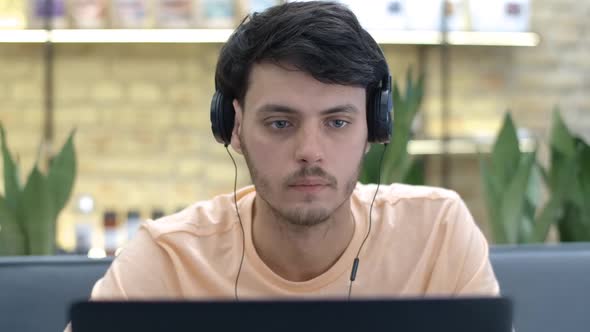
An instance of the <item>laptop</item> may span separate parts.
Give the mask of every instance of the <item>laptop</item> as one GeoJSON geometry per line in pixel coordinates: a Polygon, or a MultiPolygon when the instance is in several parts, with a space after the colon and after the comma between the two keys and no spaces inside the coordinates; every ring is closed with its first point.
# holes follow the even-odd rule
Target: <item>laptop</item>
{"type": "Polygon", "coordinates": [[[77,302],[70,308],[70,316],[73,332],[128,332],[132,331],[151,332],[177,332],[200,331],[232,332],[243,331],[272,332],[282,331],[291,332],[325,332],[329,331],[348,332],[393,331],[416,332],[512,332],[512,304],[507,298],[427,298],[416,299],[338,301],[334,300],[214,302],[77,302]]]}

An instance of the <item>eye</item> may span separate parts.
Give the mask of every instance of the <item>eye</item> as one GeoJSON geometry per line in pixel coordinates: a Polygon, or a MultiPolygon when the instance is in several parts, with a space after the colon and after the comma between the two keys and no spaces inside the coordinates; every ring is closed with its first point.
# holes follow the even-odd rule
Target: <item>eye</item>
{"type": "Polygon", "coordinates": [[[334,119],[336,120],[331,120],[329,121],[329,125],[334,128],[342,128],[348,125],[350,123],[347,121],[339,119],[334,119]]]}
{"type": "Polygon", "coordinates": [[[274,120],[276,121],[272,121],[270,124],[271,127],[277,129],[282,129],[286,128],[290,126],[290,124],[288,121],[284,120],[274,120]]]}

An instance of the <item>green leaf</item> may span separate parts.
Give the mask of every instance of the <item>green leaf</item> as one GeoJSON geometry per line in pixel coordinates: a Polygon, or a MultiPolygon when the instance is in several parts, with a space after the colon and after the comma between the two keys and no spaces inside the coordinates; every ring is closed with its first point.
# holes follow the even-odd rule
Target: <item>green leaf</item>
{"type": "Polygon", "coordinates": [[[555,109],[553,113],[553,123],[550,135],[550,145],[558,151],[568,157],[573,158],[575,154],[575,142],[574,138],[568,129],[563,120],[558,109],[555,109]]]}
{"type": "Polygon", "coordinates": [[[404,110],[406,109],[405,103],[401,96],[401,93],[398,84],[394,80],[393,85],[392,98],[394,118],[394,122],[393,124],[395,129],[398,123],[404,123],[403,118],[405,114],[404,110]]]}
{"type": "Polygon", "coordinates": [[[567,200],[571,188],[575,185],[576,177],[576,159],[572,157],[569,157],[552,147],[551,150],[551,168],[549,172],[549,187],[552,197],[560,201],[567,200]]]}
{"type": "Polygon", "coordinates": [[[400,167],[409,156],[406,150],[407,140],[405,140],[394,138],[390,144],[388,144],[383,157],[383,166],[382,170],[385,175],[382,179],[389,179],[381,183],[385,183],[391,181],[401,181],[398,175],[394,175],[400,173],[400,167]]]}
{"type": "Polygon", "coordinates": [[[518,243],[518,232],[520,228],[520,224],[523,219],[523,212],[526,194],[530,176],[535,159],[535,153],[528,154],[523,154],[518,167],[511,178],[508,186],[502,194],[501,201],[501,208],[500,215],[502,219],[502,223],[508,243],[518,243]]]}
{"type": "Polygon", "coordinates": [[[559,220],[559,225],[560,237],[562,241],[590,241],[590,147],[581,139],[575,136],[576,148],[576,157],[568,159],[568,161],[573,160],[574,162],[569,171],[573,174],[570,185],[561,189],[565,190],[563,195],[562,193],[564,214],[559,220]]]}
{"type": "Polygon", "coordinates": [[[0,195],[0,256],[3,255],[13,256],[18,255],[27,255],[27,245],[24,231],[13,211],[9,208],[7,203],[4,198],[0,195]]]}
{"type": "Polygon", "coordinates": [[[575,177],[575,158],[569,157],[559,151],[555,147],[551,146],[551,166],[548,177],[548,184],[550,195],[549,201],[545,205],[538,218],[536,223],[534,241],[544,242],[552,224],[558,225],[560,236],[565,242],[569,237],[570,224],[563,219],[566,214],[569,215],[566,211],[565,207],[570,188],[574,187],[575,177]]]}
{"type": "Polygon", "coordinates": [[[561,241],[590,241],[590,189],[590,175],[584,175],[590,173],[590,147],[587,158],[585,151],[588,145],[569,131],[560,115],[559,110],[555,109],[553,113],[553,122],[550,137],[551,165],[546,180],[550,193],[550,198],[538,218],[535,229],[535,240],[544,241],[552,224],[557,224],[561,241]]]}
{"type": "Polygon", "coordinates": [[[561,201],[552,197],[551,197],[544,207],[540,214],[536,220],[534,231],[533,242],[544,242],[546,239],[552,224],[557,224],[563,212],[562,205],[561,201]]]}
{"type": "Polygon", "coordinates": [[[575,139],[570,133],[563,121],[557,108],[553,111],[553,122],[550,137],[551,166],[549,170],[548,182],[550,191],[555,198],[559,200],[566,200],[569,195],[569,191],[575,183],[576,171],[576,154],[575,139]]]}
{"type": "Polygon", "coordinates": [[[536,161],[536,168],[541,176],[541,177],[543,181],[546,185],[549,185],[550,180],[548,171],[542,166],[540,162],[536,161]]]}
{"type": "Polygon", "coordinates": [[[415,98],[413,101],[412,110],[413,108],[413,113],[412,117],[413,119],[415,115],[419,109],[419,108],[422,103],[424,95],[424,87],[425,75],[421,73],[416,84],[415,89],[415,98]]]}
{"type": "Polygon", "coordinates": [[[409,122],[410,127],[422,101],[423,95],[424,79],[424,75],[421,73],[415,85],[412,77],[411,68],[407,73],[407,79],[406,98],[406,104],[409,122]]]}
{"type": "Polygon", "coordinates": [[[571,177],[572,179],[571,186],[568,187],[567,194],[565,198],[568,201],[574,204],[578,209],[583,210],[590,204],[590,196],[585,194],[587,183],[587,174],[589,170],[584,168],[590,166],[587,155],[589,152],[585,150],[590,149],[581,138],[575,137],[576,145],[576,155],[573,160],[571,173],[573,173],[571,177]]]}
{"type": "Polygon", "coordinates": [[[491,156],[492,170],[503,187],[508,185],[513,174],[519,163],[520,157],[519,143],[516,132],[516,129],[512,120],[510,113],[506,113],[502,127],[493,148],[491,156]]]}
{"type": "Polygon", "coordinates": [[[410,138],[411,130],[411,120],[408,113],[407,102],[403,100],[399,99],[399,92],[396,85],[394,91],[393,104],[394,102],[394,114],[393,131],[391,141],[388,145],[391,152],[388,152],[391,157],[386,159],[396,158],[401,154],[407,153],[407,145],[410,138]]]}
{"type": "Polygon", "coordinates": [[[406,93],[405,98],[406,100],[410,100],[412,99],[413,89],[413,80],[412,69],[410,66],[406,72],[406,93]]]}
{"type": "Polygon", "coordinates": [[[507,239],[502,224],[500,216],[501,202],[500,198],[501,191],[499,188],[499,183],[492,173],[490,172],[486,162],[480,153],[480,164],[482,184],[484,191],[484,196],[493,237],[495,243],[507,243],[507,239]]]}
{"type": "Polygon", "coordinates": [[[425,162],[424,158],[418,157],[414,158],[410,165],[410,166],[403,178],[403,183],[414,185],[421,185],[425,183],[425,176],[424,172],[425,166],[425,162]]]}
{"type": "Polygon", "coordinates": [[[8,206],[12,211],[16,211],[18,206],[18,199],[20,188],[18,177],[18,170],[17,166],[8,149],[5,131],[2,125],[0,123],[0,135],[2,151],[3,161],[3,171],[5,190],[5,199],[8,206]]]}
{"type": "Polygon", "coordinates": [[[535,212],[541,203],[542,195],[543,171],[542,167],[535,160],[533,163],[529,180],[526,193],[526,199],[530,205],[531,213],[532,211],[531,217],[534,218],[535,212]]]}
{"type": "Polygon", "coordinates": [[[53,200],[54,212],[53,218],[56,219],[58,214],[63,208],[69,199],[72,191],[76,174],[76,155],[73,141],[74,131],[72,131],[69,137],[59,153],[52,161],[48,173],[47,179],[51,196],[53,200]]]}
{"type": "Polygon", "coordinates": [[[588,227],[582,223],[580,223],[581,218],[581,214],[579,210],[576,206],[566,202],[564,205],[564,213],[558,222],[558,226],[560,235],[560,240],[563,242],[570,242],[583,241],[587,240],[590,235],[590,231],[588,227]]]}
{"type": "Polygon", "coordinates": [[[49,188],[48,182],[35,165],[29,176],[21,197],[22,202],[19,211],[29,242],[29,250],[31,255],[50,255],[54,253],[55,249],[55,217],[55,209],[49,188]]]}
{"type": "MultiPolygon", "coordinates": [[[[582,202],[581,207],[582,207],[583,215],[584,220],[590,220],[590,146],[584,142],[580,150],[579,157],[579,183],[581,190],[582,196],[580,200],[582,202]]],[[[590,238],[586,240],[590,242],[590,238]]]]}
{"type": "Polygon", "coordinates": [[[390,149],[391,145],[386,146],[379,144],[373,144],[367,154],[364,158],[363,165],[359,179],[361,183],[379,183],[379,175],[381,175],[381,183],[390,184],[396,182],[402,182],[403,176],[400,174],[405,174],[404,165],[399,163],[404,159],[397,158],[388,162],[386,159],[391,153],[390,149]],[[383,166],[380,173],[381,158],[383,158],[383,166]]]}
{"type": "Polygon", "coordinates": [[[518,243],[526,243],[535,242],[535,227],[537,227],[536,220],[536,212],[541,202],[542,184],[542,168],[535,160],[533,163],[526,192],[523,210],[523,218],[519,230],[518,243]]]}
{"type": "Polygon", "coordinates": [[[528,200],[525,200],[523,215],[519,224],[518,237],[518,243],[531,243],[534,236],[534,212],[532,206],[528,200]],[[533,214],[531,215],[532,210],[533,214]]]}
{"type": "Polygon", "coordinates": [[[388,184],[396,182],[402,183],[407,173],[409,173],[412,163],[412,159],[409,158],[408,154],[400,156],[394,163],[385,166],[389,166],[384,168],[381,184],[382,183],[388,184]]]}
{"type": "Polygon", "coordinates": [[[370,151],[364,156],[363,164],[359,181],[365,184],[373,183],[377,183],[378,181],[379,165],[383,147],[379,144],[371,144],[370,151]]]}

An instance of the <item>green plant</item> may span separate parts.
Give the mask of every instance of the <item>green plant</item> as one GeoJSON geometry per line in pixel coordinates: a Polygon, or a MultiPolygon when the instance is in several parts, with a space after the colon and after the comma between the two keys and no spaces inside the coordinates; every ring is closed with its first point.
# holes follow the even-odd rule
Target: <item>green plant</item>
{"type": "Polygon", "coordinates": [[[539,183],[535,160],[536,152],[521,152],[515,126],[509,113],[506,113],[502,127],[494,145],[488,162],[480,154],[480,161],[485,199],[493,238],[496,243],[520,243],[534,241],[535,227],[539,227],[534,221],[539,199],[539,183]]]}
{"type": "Polygon", "coordinates": [[[550,169],[544,173],[544,178],[550,193],[549,203],[555,207],[551,217],[557,225],[561,241],[590,241],[590,146],[579,137],[574,135],[569,131],[561,117],[560,112],[556,109],[553,114],[553,123],[550,136],[550,169]]]}
{"type": "Polygon", "coordinates": [[[407,146],[412,134],[412,124],[415,116],[422,102],[424,87],[424,76],[420,75],[416,83],[413,79],[411,70],[408,70],[406,77],[406,88],[405,95],[403,98],[397,82],[393,82],[393,129],[391,141],[386,147],[385,153],[381,144],[373,144],[365,157],[359,181],[363,183],[375,183],[379,182],[379,168],[382,156],[383,154],[383,161],[381,179],[381,183],[388,184],[398,182],[412,184],[424,184],[423,163],[422,159],[411,157],[407,150],[407,146]]]}
{"type": "Polygon", "coordinates": [[[55,253],[55,237],[56,221],[58,216],[70,197],[76,173],[76,159],[73,140],[74,132],[72,131],[60,152],[50,161],[46,176],[39,170],[38,159],[35,163],[24,186],[20,185],[18,167],[8,148],[5,131],[0,123],[0,135],[3,160],[3,170],[5,190],[4,197],[0,195],[0,255],[47,255],[55,253]]]}
{"type": "Polygon", "coordinates": [[[571,134],[565,125],[558,110],[554,110],[552,127],[550,135],[550,150],[551,154],[549,170],[545,170],[536,160],[536,152],[526,153],[520,151],[515,127],[510,115],[506,114],[502,128],[494,145],[489,164],[481,158],[481,170],[486,203],[494,241],[498,243],[516,243],[545,242],[551,226],[556,223],[562,241],[590,241],[590,147],[580,138],[571,134]],[[541,208],[541,194],[545,188],[548,193],[548,197],[541,208]]]}

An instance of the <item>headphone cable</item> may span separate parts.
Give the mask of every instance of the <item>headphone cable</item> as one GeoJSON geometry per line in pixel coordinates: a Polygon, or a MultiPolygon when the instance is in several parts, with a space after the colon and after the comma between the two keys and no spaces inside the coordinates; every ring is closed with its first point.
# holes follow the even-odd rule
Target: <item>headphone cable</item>
{"type": "Polygon", "coordinates": [[[351,293],[353,282],[355,281],[360,261],[359,256],[362,249],[365,243],[368,238],[371,231],[372,223],[372,211],[375,200],[378,193],[381,182],[381,178],[383,161],[384,157],[388,144],[385,142],[379,165],[378,181],[376,189],[371,202],[369,214],[369,225],[368,230],[362,243],[358,250],[357,254],[353,262],[352,270],[351,271],[349,288],[348,293],[348,302],[351,298],[351,293]]]}
{"type": "Polygon", "coordinates": [[[239,266],[234,286],[234,292],[235,300],[239,303],[238,288],[238,283],[243,263],[244,259],[245,249],[245,233],[237,202],[237,165],[231,153],[228,148],[228,144],[225,144],[225,148],[233,163],[234,167],[234,187],[233,194],[234,202],[236,213],[238,218],[242,233],[242,252],[239,266]]]}

